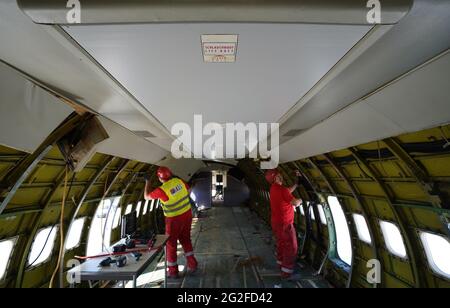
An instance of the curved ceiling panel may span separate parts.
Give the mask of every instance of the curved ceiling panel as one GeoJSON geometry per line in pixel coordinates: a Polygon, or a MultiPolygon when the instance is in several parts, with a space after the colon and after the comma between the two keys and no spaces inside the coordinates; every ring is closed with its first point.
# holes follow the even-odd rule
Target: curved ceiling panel
{"type": "Polygon", "coordinates": [[[157,117],[159,121],[169,129],[176,123],[185,122],[193,124],[193,114],[202,114],[204,122],[232,123],[241,122],[274,123],[285,113],[306,93],[373,27],[369,26],[341,25],[283,24],[201,24],[161,24],[68,26],[63,29],[119,82],[148,110],[157,117]],[[204,63],[200,39],[201,34],[227,33],[239,35],[237,51],[237,59],[235,63],[204,63]]]}
{"type": "Polygon", "coordinates": [[[97,149],[98,152],[132,160],[153,164],[159,161],[164,157],[169,154],[169,152],[146,140],[135,135],[127,129],[122,127],[116,123],[103,117],[100,117],[100,121],[107,131],[110,138],[100,143],[97,149]]]}
{"type": "Polygon", "coordinates": [[[71,108],[61,103],[61,101],[44,90],[23,77],[16,71],[1,62],[0,63],[0,143],[13,148],[27,152],[33,152],[58,125],[72,112],[71,108]]]}
{"type": "Polygon", "coordinates": [[[421,64],[441,53],[450,47],[450,36],[448,35],[450,27],[450,2],[438,0],[416,0],[410,14],[381,37],[373,43],[371,47],[358,57],[325,85],[314,95],[306,101],[301,100],[298,104],[302,107],[300,109],[286,117],[280,129],[280,136],[292,130],[305,130],[310,128],[375,90],[421,64]]]}
{"type": "Polygon", "coordinates": [[[0,59],[11,66],[24,73],[34,81],[38,82],[67,99],[83,106],[91,112],[100,114],[133,131],[145,131],[156,137],[148,139],[169,150],[172,138],[166,129],[119,84],[71,41],[64,32],[55,27],[35,24],[19,9],[15,0],[2,0],[0,4],[0,59]]]}
{"type": "Polygon", "coordinates": [[[450,113],[448,106],[448,98],[450,94],[450,89],[447,85],[450,68],[450,52],[446,52],[399,79],[377,92],[344,109],[300,135],[284,143],[280,148],[280,157],[282,162],[291,161],[316,155],[409,132],[417,131],[435,126],[449,123],[450,113]]]}

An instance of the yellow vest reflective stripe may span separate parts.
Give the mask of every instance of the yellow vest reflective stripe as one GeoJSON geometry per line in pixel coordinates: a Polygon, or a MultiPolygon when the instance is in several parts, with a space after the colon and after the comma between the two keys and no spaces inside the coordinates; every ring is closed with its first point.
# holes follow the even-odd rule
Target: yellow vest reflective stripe
{"type": "Polygon", "coordinates": [[[161,202],[164,213],[166,217],[173,217],[181,215],[192,209],[191,206],[189,196],[189,192],[186,188],[182,180],[174,178],[162,184],[161,189],[165,192],[169,199],[165,202],[161,202]]]}

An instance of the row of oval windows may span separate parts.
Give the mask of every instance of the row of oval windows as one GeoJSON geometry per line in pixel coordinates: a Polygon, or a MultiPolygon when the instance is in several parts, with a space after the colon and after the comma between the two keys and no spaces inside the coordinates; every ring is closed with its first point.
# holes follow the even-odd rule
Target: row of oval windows
{"type": "MultiPolygon", "coordinates": [[[[450,243],[449,239],[443,236],[420,230],[419,235],[425,251],[430,266],[434,272],[446,278],[450,278],[450,243]]],[[[329,196],[328,201],[336,230],[337,242],[337,250],[340,259],[347,264],[351,264],[352,256],[352,250],[350,234],[346,217],[338,199],[334,196],[329,196]]],[[[396,224],[389,221],[379,220],[379,224],[384,238],[387,250],[392,254],[400,258],[404,259],[408,258],[405,245],[400,230],[396,224]]],[[[363,215],[353,213],[352,216],[359,239],[364,242],[370,245],[372,244],[372,240],[366,220],[363,215]]],[[[327,225],[327,221],[323,205],[318,203],[317,207],[319,215],[320,221],[323,225],[327,225]]],[[[311,220],[316,221],[316,218],[311,206],[307,203],[311,220]]],[[[303,207],[300,207],[300,215],[305,216],[303,207]]]]}
{"type": "MultiPolygon", "coordinates": [[[[424,231],[419,231],[419,235],[425,251],[430,267],[435,273],[448,279],[450,278],[450,243],[448,238],[440,235],[424,231]]],[[[352,256],[352,251],[350,234],[347,219],[337,197],[333,196],[328,196],[328,202],[333,218],[337,239],[337,249],[339,257],[342,261],[349,265],[351,264],[352,256]]],[[[394,223],[389,221],[379,220],[379,224],[384,238],[387,250],[393,255],[403,259],[408,258],[402,235],[398,226],[394,223]]],[[[359,239],[364,242],[370,245],[372,244],[372,240],[366,220],[363,215],[353,213],[352,216],[359,239]]],[[[324,209],[322,204],[318,204],[317,207],[320,221],[323,225],[327,225],[327,221],[324,209]]],[[[306,207],[310,210],[308,214],[312,221],[316,221],[315,213],[308,202],[306,207]]],[[[268,193],[261,190],[259,193],[261,197],[268,198],[268,193]]],[[[299,207],[300,215],[305,216],[304,207],[299,207]]]]}
{"type": "MultiPolygon", "coordinates": [[[[101,252],[105,244],[109,247],[111,230],[117,228],[120,224],[121,211],[119,205],[121,197],[117,197],[104,200],[98,207],[95,217],[101,221],[100,228],[104,228],[106,236],[102,238],[101,233],[91,227],[88,243],[87,254],[91,255],[101,252]]],[[[442,236],[420,230],[420,238],[426,253],[429,264],[433,271],[446,278],[450,278],[450,243],[448,239],[442,236]]],[[[337,249],[340,259],[350,265],[352,257],[352,251],[350,233],[347,220],[338,199],[331,195],[328,200],[336,231],[337,241],[337,249]]],[[[34,240],[28,259],[28,268],[42,264],[48,260],[54,247],[58,225],[40,229],[34,240]]],[[[380,220],[379,222],[388,251],[399,258],[407,259],[407,254],[402,235],[398,227],[392,222],[380,220]]],[[[0,280],[4,278],[17,238],[0,241],[0,280]]],[[[70,228],[65,246],[66,250],[74,249],[79,246],[82,232],[85,222],[85,217],[74,220],[70,228]]],[[[354,213],[353,218],[359,239],[368,244],[372,244],[372,240],[366,220],[362,215],[354,213]]],[[[160,206],[158,200],[145,201],[141,213],[142,201],[136,205],[136,213],[137,217],[145,215],[160,206]]],[[[323,205],[317,205],[320,220],[322,224],[327,225],[326,217],[323,205]]],[[[130,214],[133,208],[133,204],[128,204],[124,215],[130,214]]],[[[312,207],[308,207],[311,220],[316,220],[312,207]]],[[[304,209],[300,206],[300,214],[305,216],[304,209]]],[[[99,223],[92,221],[92,227],[99,223]]]]}
{"type": "MultiPolygon", "coordinates": [[[[89,255],[101,252],[104,243],[109,246],[110,234],[111,230],[119,227],[120,223],[121,211],[119,205],[120,201],[120,197],[116,197],[103,200],[99,205],[95,215],[94,220],[97,218],[104,221],[100,228],[106,227],[105,239],[98,239],[95,235],[102,234],[96,231],[95,224],[99,221],[93,221],[89,236],[87,254],[89,255]],[[105,213],[113,213],[106,216],[105,213]],[[98,248],[100,242],[100,252],[98,248]]],[[[33,242],[28,258],[27,269],[40,265],[49,260],[54,247],[59,225],[53,225],[39,230],[33,242]]],[[[8,267],[11,256],[18,238],[18,237],[0,240],[0,281],[4,278],[8,267]]],[[[81,240],[81,236],[86,219],[85,216],[74,220],[69,229],[65,246],[66,251],[73,249],[79,246],[81,240]]],[[[137,203],[135,212],[137,217],[143,216],[158,208],[159,204],[158,200],[145,200],[141,213],[142,201],[137,203]]],[[[128,204],[125,210],[125,215],[131,213],[134,204],[128,204]]]]}

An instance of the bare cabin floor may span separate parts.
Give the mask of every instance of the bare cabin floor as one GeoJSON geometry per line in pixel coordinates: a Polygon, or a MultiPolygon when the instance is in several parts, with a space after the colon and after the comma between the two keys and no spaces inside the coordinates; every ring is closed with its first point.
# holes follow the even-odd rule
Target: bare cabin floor
{"type": "MultiPolygon", "coordinates": [[[[206,218],[194,219],[192,233],[192,238],[196,255],[199,262],[199,270],[194,274],[188,275],[176,280],[169,280],[168,288],[308,288],[319,288],[329,287],[328,283],[320,277],[314,277],[312,269],[307,266],[299,271],[304,278],[297,282],[281,281],[274,253],[274,243],[270,228],[265,224],[253,213],[246,207],[215,207],[206,212],[206,218]]],[[[149,288],[162,287],[164,261],[160,260],[149,267],[148,272],[138,279],[138,286],[149,288]]],[[[184,268],[184,259],[181,247],[179,247],[179,259],[180,271],[184,268]]]]}

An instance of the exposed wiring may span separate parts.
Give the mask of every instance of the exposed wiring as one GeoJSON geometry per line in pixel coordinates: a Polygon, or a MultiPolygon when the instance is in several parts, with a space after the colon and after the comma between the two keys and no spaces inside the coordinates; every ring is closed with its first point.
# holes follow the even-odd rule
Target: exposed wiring
{"type": "Polygon", "coordinates": [[[46,241],[45,241],[43,246],[40,252],[33,262],[32,262],[25,268],[27,269],[31,268],[37,261],[40,258],[48,243],[50,236],[51,235],[53,230],[56,226],[57,225],[53,225],[50,230],[47,236],[46,241]]]}
{"type": "MultiPolygon", "coordinates": [[[[60,245],[58,259],[56,267],[53,273],[49,283],[49,288],[53,288],[53,283],[56,276],[59,270],[60,266],[62,266],[61,262],[64,252],[64,240],[65,242],[64,233],[64,213],[66,197],[66,193],[68,181],[68,167],[66,164],[65,171],[65,175],[63,193],[61,205],[60,218],[60,245]]],[[[73,182],[73,177],[72,180],[73,182]]]]}
{"type": "MultiPolygon", "coordinates": [[[[56,226],[57,225],[53,225],[50,230],[47,236],[46,241],[45,241],[43,246],[40,252],[34,261],[29,264],[26,268],[27,269],[31,268],[37,261],[40,257],[45,249],[48,243],[48,241],[53,230],[56,226]]],[[[71,181],[71,188],[74,180],[75,175],[75,173],[71,181]]],[[[70,188],[69,191],[70,193],[70,188]]]]}
{"type": "MultiPolygon", "coordinates": [[[[102,220],[101,226],[103,226],[102,231],[102,246],[104,250],[109,252],[109,248],[105,245],[105,242],[106,228],[109,223],[109,222],[113,223],[114,217],[113,217],[112,216],[110,220],[111,209],[113,208],[112,200],[111,199],[110,204],[108,211],[106,215],[106,219],[104,225],[102,220]]],[[[102,214],[104,210],[104,203],[102,206],[102,214]]],[[[115,216],[116,211],[114,211],[114,216],[115,216]]],[[[116,210],[117,210],[117,204],[116,206],[116,210]]],[[[103,214],[102,217],[103,219],[103,214]]]]}
{"type": "MultiPolygon", "coordinates": [[[[104,202],[107,192],[108,188],[107,190],[108,175],[105,182],[104,192],[101,201],[100,200],[101,206],[101,214],[100,221],[101,235],[101,239],[102,251],[109,252],[110,252],[109,248],[105,246],[105,241],[106,225],[108,221],[108,217],[106,217],[106,220],[104,224],[103,223],[104,202]]],[[[109,215],[109,212],[111,208],[112,204],[110,202],[110,205],[107,216],[109,215]]]]}
{"type": "Polygon", "coordinates": [[[105,251],[104,239],[103,224],[103,220],[104,202],[105,196],[107,192],[108,174],[107,177],[105,181],[104,190],[100,203],[101,208],[100,219],[100,227],[101,233],[100,231],[102,251],[105,251]]]}
{"type": "MultiPolygon", "coordinates": [[[[76,173],[74,172],[70,181],[69,188],[68,192],[67,192],[66,196],[69,197],[72,189],[73,187],[73,183],[75,179],[76,173]]],[[[72,199],[74,198],[73,196],[72,199]]]]}
{"type": "Polygon", "coordinates": [[[373,180],[372,176],[367,173],[361,166],[358,160],[359,159],[355,159],[355,161],[359,168],[363,173],[365,176],[373,180]]]}
{"type": "MultiPolygon", "coordinates": [[[[111,209],[113,208],[113,204],[111,203],[106,216],[106,221],[104,225],[102,224],[103,227],[102,232],[102,245],[104,250],[108,251],[109,249],[104,243],[104,239],[106,232],[106,228],[109,220],[111,222],[111,226],[114,222],[114,217],[116,213],[117,209],[121,211],[123,203],[123,195],[124,195],[127,188],[125,188],[120,199],[118,204],[115,206],[116,210],[114,213],[114,216],[111,217],[111,220],[109,216],[111,213],[111,209]]],[[[130,178],[130,183],[136,179],[137,173],[136,173],[134,174],[133,174],[131,180],[130,178]]]]}
{"type": "Polygon", "coordinates": [[[102,251],[106,251],[105,238],[105,230],[104,226],[106,226],[107,222],[107,217],[105,223],[104,221],[104,208],[105,200],[103,195],[101,202],[100,200],[100,204],[101,210],[100,216],[101,214],[100,219],[101,237],[102,251]]]}

